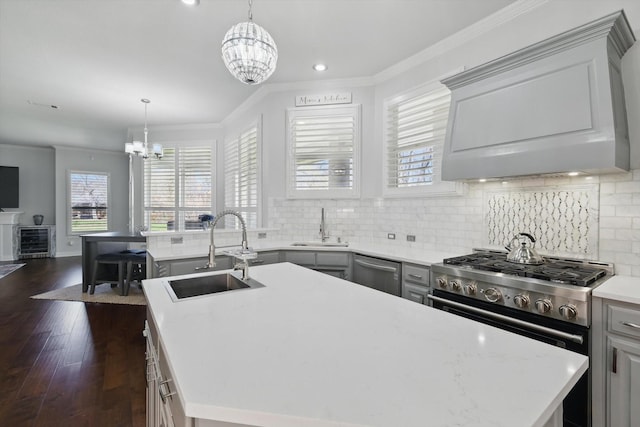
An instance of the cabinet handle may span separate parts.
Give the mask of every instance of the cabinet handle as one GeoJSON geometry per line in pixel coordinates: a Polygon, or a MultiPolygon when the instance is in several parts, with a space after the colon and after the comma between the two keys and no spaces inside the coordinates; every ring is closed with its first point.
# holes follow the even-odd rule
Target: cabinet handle
{"type": "Polygon", "coordinates": [[[623,321],[620,322],[620,323],[625,326],[627,326],[636,329],[640,329],[640,325],[634,323],[623,321]]]}
{"type": "Polygon", "coordinates": [[[176,394],[176,392],[170,392],[167,386],[167,383],[171,382],[171,379],[167,379],[167,380],[159,382],[158,386],[158,390],[163,403],[166,403],[166,398],[170,397],[176,394]],[[168,390],[164,391],[163,392],[163,388],[164,387],[168,390]]]}
{"type": "Polygon", "coordinates": [[[251,264],[263,264],[265,261],[262,259],[255,259],[250,261],[251,264]]]}
{"type": "Polygon", "coordinates": [[[617,348],[615,347],[613,347],[613,352],[612,369],[612,373],[617,373],[617,348]]]}
{"type": "Polygon", "coordinates": [[[423,277],[420,275],[413,274],[409,273],[408,276],[415,279],[422,280],[423,277]]]}

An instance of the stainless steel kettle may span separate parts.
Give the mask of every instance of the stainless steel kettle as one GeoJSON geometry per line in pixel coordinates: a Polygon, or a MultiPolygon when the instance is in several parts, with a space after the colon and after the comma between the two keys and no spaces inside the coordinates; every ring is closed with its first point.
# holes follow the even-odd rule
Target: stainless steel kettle
{"type": "Polygon", "coordinates": [[[513,237],[509,244],[505,247],[509,252],[507,256],[507,261],[515,263],[537,265],[542,264],[546,261],[534,250],[536,240],[531,234],[522,232],[513,237]],[[525,239],[521,237],[526,237],[529,241],[529,245],[525,239]]]}

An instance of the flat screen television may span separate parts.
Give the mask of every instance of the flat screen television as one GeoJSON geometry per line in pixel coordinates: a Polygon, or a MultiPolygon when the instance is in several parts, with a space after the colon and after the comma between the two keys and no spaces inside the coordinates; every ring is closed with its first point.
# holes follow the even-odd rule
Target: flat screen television
{"type": "Polygon", "coordinates": [[[19,167],[0,166],[0,211],[4,208],[19,208],[19,167]]]}

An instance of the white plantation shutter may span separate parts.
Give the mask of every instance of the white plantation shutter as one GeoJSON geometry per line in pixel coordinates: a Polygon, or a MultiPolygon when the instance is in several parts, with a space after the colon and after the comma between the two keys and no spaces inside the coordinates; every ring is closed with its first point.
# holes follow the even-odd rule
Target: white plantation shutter
{"type": "Polygon", "coordinates": [[[144,190],[145,212],[145,226],[151,231],[196,229],[200,228],[198,215],[213,212],[213,150],[209,143],[208,145],[165,147],[164,156],[160,159],[151,158],[144,161],[144,190]]]}
{"type": "MultiPolygon", "coordinates": [[[[225,209],[235,210],[241,214],[245,220],[247,227],[252,228],[258,227],[259,189],[259,128],[256,124],[240,134],[237,138],[227,141],[225,145],[225,209]]],[[[239,228],[241,224],[229,215],[225,220],[226,228],[239,228]]]]}
{"type": "Polygon", "coordinates": [[[438,83],[437,88],[429,90],[422,90],[392,100],[386,103],[386,174],[385,178],[387,190],[426,186],[440,182],[440,164],[446,132],[450,101],[450,91],[444,86],[438,83]]]}
{"type": "Polygon", "coordinates": [[[68,171],[68,192],[69,196],[68,215],[68,229],[71,234],[81,234],[89,232],[109,231],[109,173],[89,172],[68,171]]]}
{"type": "Polygon", "coordinates": [[[334,107],[336,106],[311,108],[305,107],[288,110],[288,188],[290,197],[354,197],[358,195],[360,134],[360,109],[358,105],[334,107]]]}

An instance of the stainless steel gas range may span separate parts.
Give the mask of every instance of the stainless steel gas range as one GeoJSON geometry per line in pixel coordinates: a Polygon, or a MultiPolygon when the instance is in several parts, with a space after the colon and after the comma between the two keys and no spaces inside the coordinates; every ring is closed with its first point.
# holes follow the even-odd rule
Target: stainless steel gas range
{"type": "MultiPolygon", "coordinates": [[[[590,261],[545,257],[543,264],[535,265],[507,261],[507,254],[499,251],[475,250],[473,254],[447,259],[431,266],[431,280],[433,292],[429,297],[433,307],[498,327],[503,329],[587,355],[590,347],[591,303],[592,290],[613,275],[613,265],[590,261]]],[[[590,426],[589,374],[585,374],[564,402],[564,426],[590,426]]]]}

